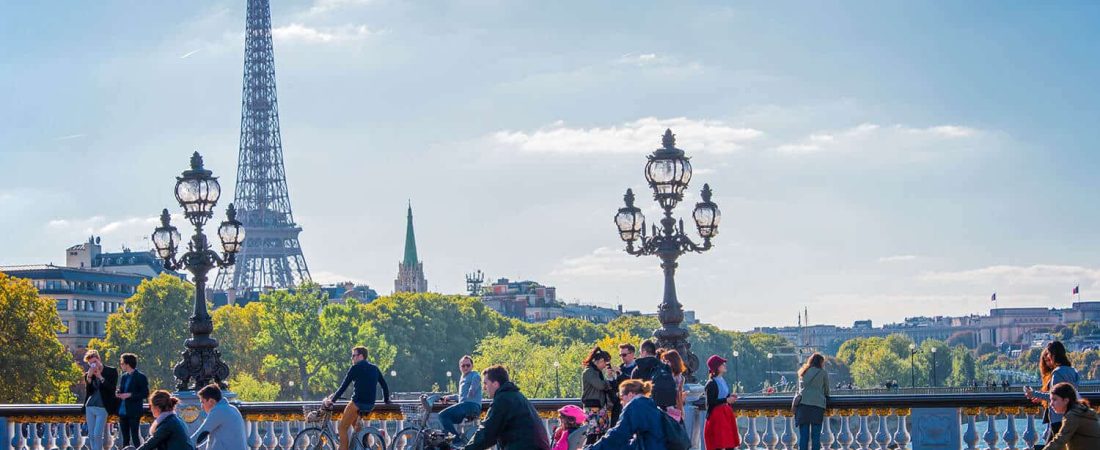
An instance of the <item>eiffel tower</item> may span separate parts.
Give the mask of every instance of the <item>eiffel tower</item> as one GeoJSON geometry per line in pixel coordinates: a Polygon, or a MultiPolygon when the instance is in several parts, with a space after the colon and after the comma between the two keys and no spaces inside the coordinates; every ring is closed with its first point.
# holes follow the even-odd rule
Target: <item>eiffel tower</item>
{"type": "Polygon", "coordinates": [[[285,174],[279,125],[269,0],[248,0],[241,126],[238,169],[234,200],[238,218],[244,225],[246,233],[244,244],[234,266],[218,273],[213,289],[230,293],[230,297],[249,297],[266,288],[291,288],[311,279],[298,238],[301,229],[293,220],[285,174]]]}

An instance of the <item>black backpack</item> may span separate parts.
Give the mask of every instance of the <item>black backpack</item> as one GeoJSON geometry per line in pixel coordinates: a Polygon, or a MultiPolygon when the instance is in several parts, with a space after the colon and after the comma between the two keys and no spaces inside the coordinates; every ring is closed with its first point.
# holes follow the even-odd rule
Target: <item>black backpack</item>
{"type": "Polygon", "coordinates": [[[677,388],[677,384],[672,374],[670,366],[662,362],[658,362],[653,368],[651,374],[651,382],[653,386],[651,395],[658,407],[664,408],[676,405],[677,388]]]}
{"type": "Polygon", "coordinates": [[[667,413],[660,413],[661,419],[661,427],[665,437],[665,445],[668,450],[689,450],[692,444],[691,439],[685,428],[671,417],[667,413]]]}

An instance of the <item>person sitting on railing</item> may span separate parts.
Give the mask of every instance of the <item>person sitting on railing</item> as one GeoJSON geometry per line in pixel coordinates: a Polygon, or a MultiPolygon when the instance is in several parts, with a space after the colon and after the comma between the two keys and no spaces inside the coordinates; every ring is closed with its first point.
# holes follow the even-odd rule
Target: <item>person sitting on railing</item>
{"type": "Polygon", "coordinates": [[[347,372],[339,389],[323,401],[324,407],[331,408],[335,399],[339,399],[353,381],[355,385],[353,397],[348,403],[338,425],[339,441],[339,450],[345,450],[349,448],[350,436],[349,432],[351,427],[358,422],[359,417],[370,413],[375,405],[378,385],[382,386],[384,403],[391,404],[390,392],[387,384],[379,368],[367,361],[368,349],[362,346],[357,346],[352,349],[353,365],[347,372]]]}
{"type": "MultiPolygon", "coordinates": [[[[1052,387],[1060,383],[1068,383],[1077,388],[1079,381],[1079,373],[1072,367],[1072,363],[1068,357],[1064,345],[1058,341],[1053,341],[1046,346],[1040,356],[1040,373],[1043,381],[1043,385],[1040,391],[1033,391],[1030,386],[1025,388],[1025,396],[1034,402],[1049,404],[1052,387]]],[[[1045,438],[1049,441],[1053,435],[1057,433],[1062,425],[1062,415],[1054,410],[1052,405],[1044,410],[1043,423],[1050,423],[1045,438]]]]}
{"type": "Polygon", "coordinates": [[[549,440],[543,423],[536,410],[515,384],[510,381],[507,369],[499,365],[494,365],[482,371],[482,383],[484,391],[493,399],[485,419],[469,442],[462,450],[484,450],[496,445],[499,450],[550,450],[549,440]]]}
{"type": "Polygon", "coordinates": [[[439,419],[443,430],[448,432],[456,437],[452,445],[459,446],[464,444],[464,436],[457,431],[456,423],[460,423],[466,418],[480,415],[482,404],[482,394],[481,377],[477,372],[472,370],[473,364],[471,355],[464,355],[459,362],[461,377],[458,393],[444,398],[444,400],[456,403],[439,412],[439,419]]]}
{"type": "Polygon", "coordinates": [[[207,415],[203,422],[192,436],[192,441],[197,445],[201,444],[206,438],[210,441],[205,450],[235,450],[247,448],[246,426],[243,417],[237,408],[229,403],[222,395],[221,390],[217,384],[211,384],[204,387],[197,392],[201,406],[207,415]]]}
{"type": "Polygon", "coordinates": [[[1059,383],[1050,391],[1050,400],[1051,408],[1063,417],[1061,426],[1059,430],[1042,450],[1091,450],[1100,449],[1100,421],[1096,412],[1092,410],[1087,400],[1080,399],[1079,395],[1073,385],[1069,383],[1059,383]]]}

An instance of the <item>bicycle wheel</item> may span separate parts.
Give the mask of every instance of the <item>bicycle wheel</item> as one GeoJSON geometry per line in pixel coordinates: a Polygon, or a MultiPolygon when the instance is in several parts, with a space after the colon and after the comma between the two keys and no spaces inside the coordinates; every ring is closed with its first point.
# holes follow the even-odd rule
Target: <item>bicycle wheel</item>
{"type": "Polygon", "coordinates": [[[361,432],[356,436],[359,436],[359,449],[364,450],[387,450],[384,436],[376,429],[372,428],[361,432]]]}
{"type": "Polygon", "coordinates": [[[296,434],[291,447],[294,450],[336,450],[337,443],[329,431],[318,427],[310,427],[302,430],[296,434]]]}
{"type": "Polygon", "coordinates": [[[415,427],[406,427],[394,435],[390,445],[389,450],[424,450],[424,446],[423,437],[419,428],[415,427]]]}

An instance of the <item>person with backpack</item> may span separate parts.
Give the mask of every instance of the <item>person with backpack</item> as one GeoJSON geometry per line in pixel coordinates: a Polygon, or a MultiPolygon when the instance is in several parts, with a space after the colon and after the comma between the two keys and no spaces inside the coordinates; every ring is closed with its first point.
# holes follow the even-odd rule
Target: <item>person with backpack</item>
{"type": "Polygon", "coordinates": [[[740,446],[740,439],[736,422],[736,418],[730,405],[738,399],[737,393],[732,393],[723,375],[727,372],[726,364],[727,360],[717,355],[713,355],[708,358],[707,362],[710,378],[705,385],[707,416],[704,428],[705,450],[735,449],[740,446]]]}
{"type": "Polygon", "coordinates": [[[665,428],[662,423],[667,417],[647,395],[652,391],[652,383],[634,379],[630,379],[620,384],[619,395],[624,406],[619,422],[588,450],[617,450],[621,449],[644,450],[667,450],[665,428]]]}
{"type": "Polygon", "coordinates": [[[631,375],[632,379],[652,382],[652,399],[661,410],[665,410],[670,407],[675,407],[677,394],[676,383],[671,369],[668,364],[660,361],[657,356],[657,346],[652,340],[644,340],[640,347],[640,357],[635,360],[635,367],[631,375]]]}
{"type": "Polygon", "coordinates": [[[679,423],[683,424],[684,406],[686,395],[684,388],[684,384],[686,380],[685,374],[687,369],[678,351],[674,350],[670,350],[661,354],[661,361],[670,367],[676,387],[676,402],[674,406],[664,409],[668,414],[679,423]]]}

